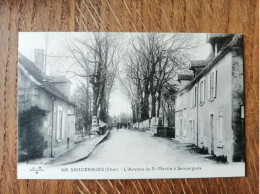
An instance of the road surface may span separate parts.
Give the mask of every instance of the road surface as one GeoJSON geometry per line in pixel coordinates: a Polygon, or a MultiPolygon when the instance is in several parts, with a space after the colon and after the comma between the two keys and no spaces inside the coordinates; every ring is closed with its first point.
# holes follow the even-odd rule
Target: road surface
{"type": "MultiPolygon", "coordinates": [[[[190,150],[185,144],[174,142],[176,141],[170,139],[152,136],[151,133],[119,129],[119,131],[115,130],[111,130],[109,138],[99,144],[88,157],[79,161],[73,163],[62,165],[45,165],[39,164],[35,161],[28,165],[27,163],[19,163],[18,166],[19,178],[27,178],[34,177],[35,173],[32,169],[43,168],[43,171],[37,171],[37,178],[46,179],[46,178],[57,179],[121,179],[144,178],[185,178],[189,177],[193,178],[202,177],[244,176],[245,168],[245,163],[220,164],[206,158],[202,155],[190,150]]],[[[87,142],[81,146],[79,151],[65,155],[69,158],[74,157],[84,157],[88,151],[90,146],[87,142]],[[85,153],[83,145],[85,145],[85,153]]],[[[66,158],[64,155],[64,162],[66,158]]]]}
{"type": "Polygon", "coordinates": [[[135,131],[124,129],[117,130],[111,130],[110,134],[107,140],[100,144],[96,148],[88,158],[82,161],[82,162],[90,164],[114,164],[118,163],[126,165],[135,164],[150,165],[157,164],[164,165],[188,163],[215,163],[214,161],[201,157],[203,156],[193,152],[188,151],[187,145],[178,143],[173,140],[165,138],[157,137],[152,136],[150,133],[144,132],[135,131]]]}

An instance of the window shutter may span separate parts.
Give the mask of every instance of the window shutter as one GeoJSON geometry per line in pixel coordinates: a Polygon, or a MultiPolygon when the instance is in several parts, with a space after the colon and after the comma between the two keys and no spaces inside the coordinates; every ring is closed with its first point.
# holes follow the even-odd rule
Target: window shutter
{"type": "Polygon", "coordinates": [[[210,75],[209,73],[208,80],[208,84],[207,82],[208,88],[208,100],[210,100],[210,75]]]}
{"type": "Polygon", "coordinates": [[[193,107],[197,106],[196,105],[196,86],[194,86],[193,91],[193,107]]]}
{"type": "Polygon", "coordinates": [[[194,91],[195,89],[193,87],[192,92],[192,108],[194,108],[194,91]]]}
{"type": "Polygon", "coordinates": [[[213,97],[216,98],[217,86],[217,72],[215,69],[214,74],[214,84],[213,97]]]}
{"type": "Polygon", "coordinates": [[[203,80],[203,102],[205,102],[205,93],[206,89],[205,78],[203,80]]]}
{"type": "Polygon", "coordinates": [[[186,120],[184,118],[183,123],[183,136],[186,137],[187,135],[187,133],[186,126],[187,128],[186,124],[186,120]]]}
{"type": "Polygon", "coordinates": [[[193,88],[190,93],[190,95],[191,97],[190,96],[191,102],[191,108],[193,108],[193,88]]]}
{"type": "Polygon", "coordinates": [[[59,138],[59,112],[57,109],[56,114],[56,140],[60,139],[59,138]]]}
{"type": "Polygon", "coordinates": [[[198,98],[197,100],[198,96],[197,97],[198,90],[197,92],[198,89],[196,85],[194,88],[194,107],[198,106],[197,105],[197,104],[198,98]]]}
{"type": "Polygon", "coordinates": [[[194,139],[196,137],[195,133],[196,135],[195,129],[194,120],[192,120],[192,124],[193,132],[193,137],[194,139]]]}
{"type": "Polygon", "coordinates": [[[201,96],[201,87],[200,83],[202,82],[199,82],[198,87],[198,93],[197,91],[198,95],[198,101],[197,99],[199,105],[201,102],[201,98],[200,100],[201,96]]]}

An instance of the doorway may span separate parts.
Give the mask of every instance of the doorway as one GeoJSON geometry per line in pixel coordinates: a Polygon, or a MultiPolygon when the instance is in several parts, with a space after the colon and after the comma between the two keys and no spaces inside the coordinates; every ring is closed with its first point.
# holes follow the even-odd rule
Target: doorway
{"type": "Polygon", "coordinates": [[[182,138],[182,119],[180,119],[180,138],[182,138]]]}

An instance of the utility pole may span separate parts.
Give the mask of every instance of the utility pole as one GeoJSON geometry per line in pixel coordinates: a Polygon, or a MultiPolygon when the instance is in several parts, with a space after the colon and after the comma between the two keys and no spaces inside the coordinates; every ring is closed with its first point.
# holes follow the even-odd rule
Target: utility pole
{"type": "Polygon", "coordinates": [[[47,57],[48,43],[48,32],[46,32],[45,41],[45,48],[44,63],[44,67],[43,68],[44,74],[46,74],[47,64],[47,57]]]}

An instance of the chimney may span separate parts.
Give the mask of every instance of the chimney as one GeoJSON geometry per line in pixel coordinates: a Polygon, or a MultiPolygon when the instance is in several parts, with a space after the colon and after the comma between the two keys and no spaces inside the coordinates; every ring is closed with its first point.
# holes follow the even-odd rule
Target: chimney
{"type": "Polygon", "coordinates": [[[45,70],[44,57],[44,53],[43,49],[35,49],[34,52],[35,50],[34,61],[35,65],[45,74],[46,73],[45,70]]]}

